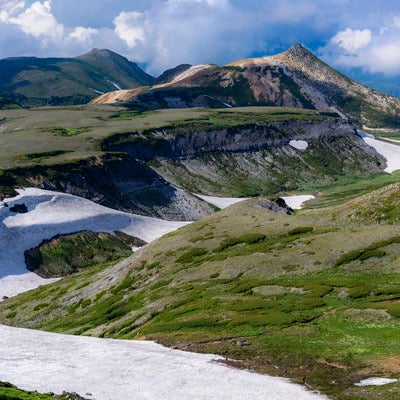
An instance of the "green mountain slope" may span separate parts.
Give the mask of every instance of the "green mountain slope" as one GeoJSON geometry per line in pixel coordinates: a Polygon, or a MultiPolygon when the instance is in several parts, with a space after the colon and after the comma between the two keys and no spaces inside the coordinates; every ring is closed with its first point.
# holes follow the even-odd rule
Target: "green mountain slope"
{"type": "Polygon", "coordinates": [[[79,104],[86,103],[100,94],[118,88],[132,88],[149,84],[153,82],[153,78],[147,74],[136,65],[125,58],[108,50],[95,49],[86,54],[75,58],[45,58],[25,57],[9,58],[0,60],[0,95],[23,106],[79,104]]]}
{"type": "Polygon", "coordinates": [[[153,339],[174,347],[195,351],[215,352],[226,356],[233,365],[291,377],[329,394],[333,399],[395,399],[400,393],[400,383],[375,389],[354,386],[360,379],[371,376],[399,377],[400,371],[395,361],[399,351],[400,317],[399,309],[400,285],[400,237],[398,226],[400,215],[400,184],[394,184],[340,206],[315,210],[303,210],[287,216],[285,209],[278,212],[268,199],[255,199],[233,206],[166,236],[144,248],[128,259],[112,267],[95,269],[5,301],[0,306],[0,315],[2,323],[69,333],[132,339],[142,338],[153,339]]]}

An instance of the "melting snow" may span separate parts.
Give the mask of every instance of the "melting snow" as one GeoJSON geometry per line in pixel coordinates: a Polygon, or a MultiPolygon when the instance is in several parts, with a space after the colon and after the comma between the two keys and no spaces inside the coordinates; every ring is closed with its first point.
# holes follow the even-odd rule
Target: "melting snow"
{"type": "Polygon", "coordinates": [[[66,234],[84,230],[110,232],[121,231],[149,242],[188,223],[189,222],[174,222],[116,211],[79,197],[61,193],[31,188],[18,190],[18,196],[0,202],[0,301],[3,296],[11,296],[36,287],[42,284],[50,283],[55,280],[44,279],[30,272],[26,268],[23,251],[39,245],[44,239],[50,239],[58,234],[66,234]],[[16,204],[23,204],[27,206],[28,212],[23,214],[13,212],[9,209],[16,204]]]}
{"type": "Polygon", "coordinates": [[[118,84],[110,80],[106,80],[113,85],[117,90],[123,90],[118,84]]]}
{"type": "MultiPolygon", "coordinates": [[[[196,194],[194,195],[222,209],[237,203],[249,199],[247,198],[236,198],[218,197],[196,194]]],[[[293,209],[301,209],[303,204],[307,201],[316,198],[312,195],[293,195],[291,196],[286,196],[280,197],[285,201],[287,205],[293,209]]]]}
{"type": "Polygon", "coordinates": [[[397,379],[383,378],[375,377],[371,377],[366,379],[364,379],[354,385],[359,386],[380,386],[388,384],[397,382],[399,380],[397,379]]]}
{"type": "Polygon", "coordinates": [[[197,194],[195,194],[195,196],[200,198],[209,203],[221,209],[223,209],[229,206],[248,199],[249,198],[237,198],[221,197],[209,196],[197,194]]]}
{"type": "Polygon", "coordinates": [[[291,140],[288,144],[296,149],[301,150],[306,150],[308,147],[309,146],[307,141],[301,140],[291,140]]]}
{"type": "Polygon", "coordinates": [[[301,209],[304,203],[307,201],[315,198],[315,196],[311,195],[295,195],[291,196],[285,196],[281,197],[285,202],[287,205],[293,209],[301,209]]]}
{"type": "Polygon", "coordinates": [[[288,380],[254,373],[227,367],[214,361],[220,356],[199,354],[173,350],[148,341],[128,341],[64,335],[4,326],[0,325],[0,381],[9,381],[24,389],[60,393],[64,390],[78,393],[86,397],[98,400],[116,400],[133,398],[137,400],[187,400],[208,400],[212,399],[225,400],[241,400],[245,399],[260,400],[281,400],[285,399],[308,400],[320,400],[328,398],[309,391],[304,387],[292,383],[288,380]]]}
{"type": "Polygon", "coordinates": [[[359,136],[361,136],[366,143],[374,148],[381,155],[386,158],[387,162],[387,166],[385,169],[386,172],[391,173],[395,171],[400,169],[400,143],[395,145],[395,141],[391,140],[392,144],[381,140],[376,139],[373,135],[369,135],[362,131],[358,131],[359,136]]]}

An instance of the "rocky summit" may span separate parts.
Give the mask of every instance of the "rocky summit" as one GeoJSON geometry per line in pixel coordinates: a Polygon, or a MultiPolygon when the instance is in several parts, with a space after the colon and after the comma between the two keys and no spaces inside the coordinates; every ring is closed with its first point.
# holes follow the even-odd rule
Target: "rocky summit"
{"type": "Polygon", "coordinates": [[[213,108],[262,105],[319,109],[336,112],[343,116],[350,117],[359,127],[364,126],[371,128],[396,127],[399,123],[400,99],[373,90],[346,77],[323,62],[298,43],[288,50],[280,54],[264,57],[238,60],[223,66],[212,64],[194,65],[196,66],[183,65],[171,70],[154,86],[107,93],[92,101],[96,104],[122,104],[130,107],[146,109],[164,108],[209,107],[213,108]]]}

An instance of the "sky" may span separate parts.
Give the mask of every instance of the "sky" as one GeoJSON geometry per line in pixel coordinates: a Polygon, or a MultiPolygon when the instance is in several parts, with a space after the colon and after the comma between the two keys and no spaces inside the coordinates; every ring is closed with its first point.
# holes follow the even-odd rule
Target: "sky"
{"type": "Polygon", "coordinates": [[[0,0],[0,58],[16,56],[59,57],[73,57],[87,52],[94,48],[108,48],[141,65],[149,73],[156,76],[165,70],[180,64],[214,63],[222,65],[241,58],[274,54],[285,50],[295,43],[300,43],[328,63],[342,71],[357,71],[367,74],[377,73],[391,77],[400,77],[400,1],[394,0],[178,0],[0,0]]]}

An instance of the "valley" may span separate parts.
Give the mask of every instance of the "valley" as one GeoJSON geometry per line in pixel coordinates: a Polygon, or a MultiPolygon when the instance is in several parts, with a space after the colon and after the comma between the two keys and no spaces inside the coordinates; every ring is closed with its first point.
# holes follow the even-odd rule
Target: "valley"
{"type": "MultiPolygon", "coordinates": [[[[0,331],[4,344],[0,358],[0,381],[9,381],[26,390],[78,392],[82,396],[95,399],[122,398],[127,384],[144,399],[173,398],[283,398],[348,400],[367,399],[396,400],[400,395],[399,343],[400,253],[400,147],[398,140],[399,99],[372,91],[338,73],[299,45],[275,56],[241,60],[222,67],[212,65],[180,66],[140,87],[105,94],[88,104],[66,104],[49,107],[3,107],[0,111],[0,287],[0,331]],[[384,386],[363,385],[369,379],[390,379],[384,386]],[[89,377],[84,385],[78,377],[84,371],[89,377]],[[156,370],[159,385],[150,379],[156,370]],[[46,350],[54,356],[50,362],[46,350]]],[[[94,51],[86,60],[91,62],[100,55],[94,51]]],[[[113,55],[112,62],[126,62],[113,55]]]]}

